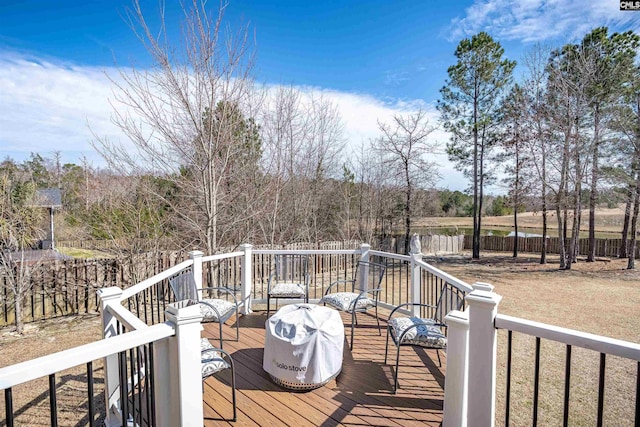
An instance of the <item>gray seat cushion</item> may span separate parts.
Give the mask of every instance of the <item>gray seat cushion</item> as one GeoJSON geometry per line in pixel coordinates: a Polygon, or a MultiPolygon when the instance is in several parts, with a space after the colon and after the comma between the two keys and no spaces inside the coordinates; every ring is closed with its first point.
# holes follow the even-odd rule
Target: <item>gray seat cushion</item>
{"type": "MultiPolygon", "coordinates": [[[[321,301],[339,310],[350,312],[353,308],[356,298],[361,294],[350,292],[341,292],[337,293],[332,293],[324,296],[321,301]]],[[[358,301],[356,310],[362,310],[375,306],[375,301],[368,297],[363,297],[358,301]]]]}
{"type": "Polygon", "coordinates": [[[201,342],[201,370],[203,379],[213,374],[230,367],[230,365],[227,361],[223,359],[221,353],[211,345],[208,339],[202,337],[201,342]]]}
{"type": "Polygon", "coordinates": [[[291,297],[289,298],[302,297],[306,297],[306,291],[304,285],[299,283],[287,282],[283,282],[281,283],[272,284],[269,294],[270,297],[282,298],[291,297]]]}
{"type": "Polygon", "coordinates": [[[434,319],[429,319],[413,317],[398,317],[392,319],[388,324],[392,334],[397,340],[404,331],[411,327],[402,339],[401,345],[416,345],[425,347],[442,349],[446,348],[447,343],[447,339],[440,326],[436,325],[434,319]]]}
{"type": "Polygon", "coordinates": [[[220,299],[203,299],[199,301],[204,303],[199,304],[201,313],[203,317],[203,321],[209,321],[218,322],[220,317],[225,318],[228,313],[236,310],[236,305],[232,302],[220,299]],[[214,306],[215,310],[211,308],[214,306]]]}

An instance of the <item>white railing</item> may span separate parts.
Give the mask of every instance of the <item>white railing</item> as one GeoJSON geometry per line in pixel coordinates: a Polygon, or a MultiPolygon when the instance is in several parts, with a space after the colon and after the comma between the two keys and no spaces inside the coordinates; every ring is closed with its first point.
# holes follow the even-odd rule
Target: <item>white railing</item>
{"type": "MultiPolygon", "coordinates": [[[[462,292],[472,290],[469,285],[423,262],[420,255],[407,256],[371,250],[369,245],[363,243],[358,249],[342,250],[328,250],[255,249],[249,244],[240,245],[240,251],[206,256],[200,251],[189,252],[190,259],[174,266],[125,290],[115,287],[99,290],[104,340],[52,355],[0,369],[0,388],[6,389],[33,379],[51,374],[98,359],[104,359],[106,416],[105,425],[112,426],[135,423],[124,409],[122,399],[127,397],[142,376],[136,372],[133,379],[126,375],[123,382],[120,355],[153,342],[153,370],[163,375],[155,375],[155,392],[153,396],[157,425],[164,426],[201,426],[203,421],[201,394],[200,354],[189,350],[199,347],[201,315],[197,306],[186,306],[184,301],[169,304],[163,314],[168,321],[150,326],[123,305],[126,301],[134,300],[152,287],[189,268],[198,287],[202,287],[203,263],[240,258],[241,285],[239,303],[245,316],[252,311],[253,272],[253,255],[303,254],[314,255],[345,255],[367,260],[372,256],[398,260],[406,263],[408,272],[404,279],[410,291],[409,301],[421,302],[420,287],[423,271],[440,278],[442,286],[452,286],[462,292]]],[[[155,293],[155,298],[165,297],[155,293]]]]}
{"type": "MultiPolygon", "coordinates": [[[[482,283],[474,284],[474,290],[466,298],[467,309],[463,311],[452,311],[444,318],[448,328],[447,364],[447,374],[445,378],[444,427],[486,426],[490,427],[495,426],[497,330],[502,329],[581,348],[592,350],[603,355],[613,355],[637,361],[640,367],[640,344],[592,334],[509,316],[498,314],[498,307],[502,297],[494,293],[492,286],[482,283]]],[[[599,401],[598,422],[602,421],[602,401],[599,401]]],[[[601,377],[599,395],[603,393],[604,381],[601,377]]],[[[635,402],[638,402],[640,390],[636,390],[635,402]]],[[[568,396],[565,396],[565,406],[568,405],[568,396]]],[[[601,376],[605,367],[601,364],[601,376]]],[[[536,410],[534,402],[534,415],[536,410]]]]}

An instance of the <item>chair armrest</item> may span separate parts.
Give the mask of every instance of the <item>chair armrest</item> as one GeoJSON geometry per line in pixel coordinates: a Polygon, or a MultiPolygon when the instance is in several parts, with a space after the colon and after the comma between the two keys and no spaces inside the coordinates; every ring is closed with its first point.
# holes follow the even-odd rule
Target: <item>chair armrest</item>
{"type": "Polygon", "coordinates": [[[324,295],[327,295],[332,287],[339,285],[341,283],[355,283],[355,279],[340,279],[333,282],[329,285],[325,291],[324,295]]]}
{"type": "Polygon", "coordinates": [[[357,297],[359,298],[365,295],[370,293],[376,295],[376,299],[377,299],[377,295],[382,291],[382,288],[376,288],[374,289],[360,290],[360,295],[357,297]]]}
{"type": "Polygon", "coordinates": [[[396,311],[403,307],[409,307],[418,306],[423,307],[436,308],[437,306],[436,305],[420,303],[402,303],[404,304],[400,304],[393,309],[389,316],[390,321],[392,317],[396,311]]]}

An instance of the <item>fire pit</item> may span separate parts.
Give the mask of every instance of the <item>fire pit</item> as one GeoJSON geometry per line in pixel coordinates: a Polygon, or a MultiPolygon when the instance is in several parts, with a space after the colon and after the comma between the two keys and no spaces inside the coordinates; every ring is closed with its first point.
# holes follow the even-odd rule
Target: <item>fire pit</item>
{"type": "Polygon", "coordinates": [[[276,384],[289,389],[303,391],[310,390],[323,386],[336,377],[341,372],[344,341],[344,326],[339,313],[331,308],[309,304],[295,304],[284,306],[266,322],[266,330],[263,368],[276,384]]]}

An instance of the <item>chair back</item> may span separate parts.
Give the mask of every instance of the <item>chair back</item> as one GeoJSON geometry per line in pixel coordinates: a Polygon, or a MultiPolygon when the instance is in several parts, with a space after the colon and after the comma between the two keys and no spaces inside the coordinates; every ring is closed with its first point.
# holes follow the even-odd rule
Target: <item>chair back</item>
{"type": "Polygon", "coordinates": [[[465,293],[462,291],[452,286],[445,285],[442,289],[435,310],[433,319],[441,323],[443,322],[445,316],[451,311],[461,309],[464,303],[465,293]]]}
{"type": "Polygon", "coordinates": [[[309,259],[308,255],[285,254],[283,255],[276,255],[274,258],[274,280],[277,282],[292,282],[307,283],[309,276],[308,269],[309,259]]]}
{"type": "Polygon", "coordinates": [[[192,270],[185,270],[168,280],[175,297],[176,301],[187,300],[199,301],[198,293],[196,288],[196,284],[194,280],[192,270]]]}
{"type": "Polygon", "coordinates": [[[368,290],[379,288],[386,269],[386,265],[368,261],[359,261],[354,272],[353,291],[356,289],[363,291],[363,286],[360,275],[363,270],[365,270],[367,288],[368,290]]]}

